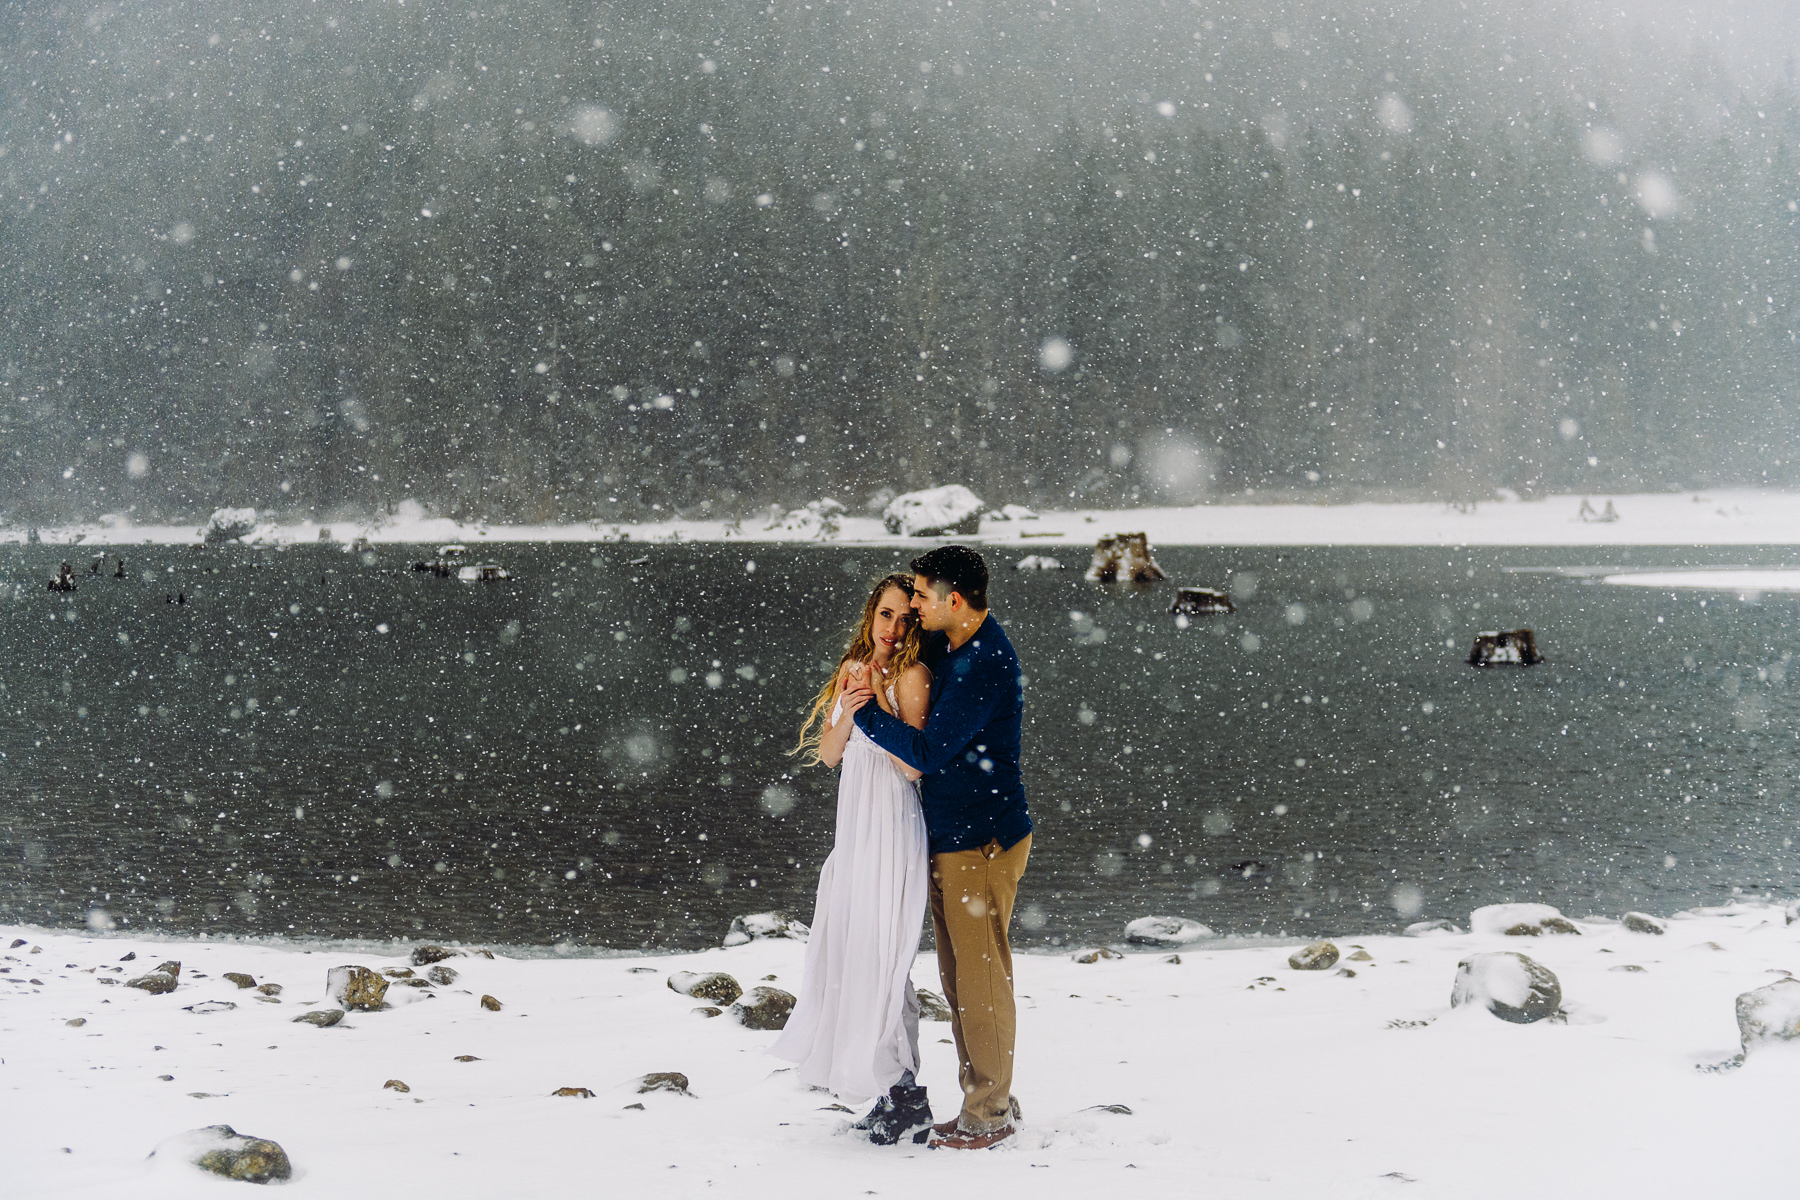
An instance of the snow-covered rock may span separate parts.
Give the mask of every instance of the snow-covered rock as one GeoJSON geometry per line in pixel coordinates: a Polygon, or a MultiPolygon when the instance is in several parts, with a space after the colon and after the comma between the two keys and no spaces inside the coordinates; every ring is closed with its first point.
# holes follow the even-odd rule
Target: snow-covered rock
{"type": "Polygon", "coordinates": [[[346,1009],[377,1011],[383,1007],[389,986],[388,980],[366,967],[355,965],[345,965],[329,969],[327,981],[327,992],[336,1003],[346,1009]]]}
{"type": "Polygon", "coordinates": [[[1458,964],[1451,1000],[1451,1007],[1477,1006],[1508,1022],[1522,1024],[1532,1023],[1555,1015],[1560,1011],[1562,1000],[1561,984],[1553,972],[1525,955],[1510,951],[1473,954],[1458,964]]]}
{"type": "Polygon", "coordinates": [[[988,511],[985,515],[987,521],[1001,522],[1036,520],[1040,519],[1039,514],[1025,506],[1014,504],[1008,504],[997,510],[988,511]]]}
{"type": "Polygon", "coordinates": [[[1014,565],[1014,569],[1018,571],[1059,571],[1064,569],[1064,564],[1055,558],[1047,556],[1031,555],[1017,561],[1014,565]]]}
{"type": "Polygon", "coordinates": [[[974,493],[962,485],[953,484],[899,495],[882,512],[887,533],[906,537],[969,535],[978,533],[984,504],[974,493]]]}
{"type": "Polygon", "coordinates": [[[1736,1000],[1736,1014],[1744,1053],[1748,1054],[1754,1045],[1800,1038],[1800,980],[1787,978],[1739,995],[1736,1000]]]}
{"type": "Polygon", "coordinates": [[[154,994],[164,994],[176,990],[181,969],[181,962],[171,960],[161,964],[153,971],[130,980],[126,986],[139,989],[154,994]]]}
{"type": "Polygon", "coordinates": [[[784,938],[806,941],[810,932],[807,926],[779,912],[766,912],[739,916],[734,918],[723,943],[726,947],[737,946],[758,938],[784,938]]]}
{"type": "Polygon", "coordinates": [[[1126,927],[1126,941],[1133,944],[1156,946],[1172,946],[1183,945],[1216,936],[1212,929],[1194,920],[1173,916],[1149,916],[1130,921],[1126,927]]]}
{"type": "Polygon", "coordinates": [[[213,512],[202,532],[202,541],[207,544],[221,543],[239,539],[254,532],[257,526],[255,508],[221,508],[213,512]]]}
{"type": "Polygon", "coordinates": [[[731,1016],[746,1028],[758,1030],[778,1030],[784,1028],[796,1000],[792,994],[777,988],[760,986],[753,989],[729,1009],[731,1016]]]}
{"type": "Polygon", "coordinates": [[[1580,930],[1553,906],[1533,903],[1510,903],[1485,906],[1474,910],[1470,917],[1470,928],[1475,934],[1516,936],[1538,936],[1546,934],[1579,934],[1580,930]]]}
{"type": "Polygon", "coordinates": [[[1427,919],[1407,925],[1403,931],[1405,936],[1420,937],[1459,935],[1465,931],[1446,919],[1427,919]]]}
{"type": "Polygon", "coordinates": [[[1108,534],[1097,541],[1086,579],[1096,582],[1125,582],[1144,583],[1166,579],[1167,575],[1154,559],[1146,532],[1108,534]]]}
{"type": "Polygon", "coordinates": [[[158,1165],[169,1162],[187,1164],[230,1179],[258,1183],[289,1179],[292,1174],[291,1163],[284,1149],[277,1142],[238,1134],[231,1126],[222,1124],[192,1130],[167,1139],[157,1145],[150,1157],[158,1165]]]}
{"type": "Polygon", "coordinates": [[[1338,948],[1330,942],[1322,941],[1304,946],[1294,951],[1288,958],[1288,964],[1292,969],[1307,971],[1320,971],[1328,969],[1337,963],[1340,955],[1338,948]]]}
{"type": "Polygon", "coordinates": [[[667,986],[679,994],[711,1001],[717,1004],[729,1005],[743,995],[743,988],[731,975],[721,972],[700,973],[687,971],[677,971],[668,976],[667,986]]]}
{"type": "Polygon", "coordinates": [[[826,498],[812,501],[773,520],[766,528],[794,537],[818,540],[827,540],[837,537],[841,530],[841,520],[847,512],[845,506],[833,499],[826,498]]]}
{"type": "Polygon", "coordinates": [[[1631,932],[1654,935],[1661,935],[1667,932],[1667,924],[1655,917],[1639,912],[1627,912],[1621,922],[1623,927],[1631,932]]]}

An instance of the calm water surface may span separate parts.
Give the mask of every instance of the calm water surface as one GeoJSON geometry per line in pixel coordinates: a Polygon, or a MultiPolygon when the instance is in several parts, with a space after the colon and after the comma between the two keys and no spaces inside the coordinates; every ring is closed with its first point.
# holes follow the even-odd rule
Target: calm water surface
{"type": "MultiPolygon", "coordinates": [[[[98,910],[121,927],[331,937],[421,937],[637,948],[715,945],[733,914],[783,907],[805,917],[832,831],[835,776],[784,757],[807,696],[829,669],[867,584],[917,549],[616,544],[490,547],[515,580],[469,585],[408,570],[426,549],[113,547],[103,576],[86,574],[95,547],[0,548],[0,920],[79,926],[98,910]],[[65,556],[83,572],[73,595],[43,589],[65,556]]],[[[1788,677],[1800,636],[1794,599],[1605,587],[1546,566],[1782,564],[1790,550],[1167,549],[1157,556],[1177,582],[1234,586],[1239,612],[1181,624],[1167,614],[1171,584],[1136,590],[1005,569],[1025,553],[1054,552],[1079,568],[1086,550],[1039,541],[990,548],[996,605],[1027,670],[1026,780],[1038,828],[1017,931],[1024,945],[1117,940],[1127,919],[1151,913],[1187,914],[1230,934],[1376,931],[1502,899],[1547,900],[1574,914],[1672,910],[1737,894],[1794,891],[1800,690],[1788,677]],[[1472,670],[1461,661],[1476,630],[1531,625],[1549,662],[1528,670],[1472,670]]]]}

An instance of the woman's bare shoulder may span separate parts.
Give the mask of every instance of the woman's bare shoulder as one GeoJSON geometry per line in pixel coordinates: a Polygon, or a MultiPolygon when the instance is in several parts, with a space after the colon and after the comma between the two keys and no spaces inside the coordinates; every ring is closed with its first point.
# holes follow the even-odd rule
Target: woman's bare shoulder
{"type": "Polygon", "coordinates": [[[907,667],[899,681],[900,685],[914,688],[921,687],[928,687],[932,678],[932,673],[924,664],[916,662],[907,667]]]}

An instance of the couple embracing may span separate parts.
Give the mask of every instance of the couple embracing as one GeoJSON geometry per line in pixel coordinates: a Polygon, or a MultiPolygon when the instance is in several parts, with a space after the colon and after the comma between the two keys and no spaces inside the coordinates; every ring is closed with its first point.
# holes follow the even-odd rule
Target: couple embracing
{"type": "Polygon", "coordinates": [[[879,1145],[908,1140],[945,1148],[986,1149],[1012,1136],[1017,1108],[1011,1097],[1016,1020],[1008,926],[1031,845],[1031,822],[1019,770],[1023,690],[1019,662],[1000,624],[987,612],[987,565],[974,550],[950,544],[911,561],[912,576],[893,574],[877,582],[835,676],[822,688],[803,727],[800,748],[811,761],[841,767],[835,845],[821,873],[800,995],[773,1053],[796,1063],[801,1081],[846,1096],[879,1097],[871,1111],[853,1126],[879,1145]],[[925,908],[932,914],[940,974],[958,1056],[962,1103],[956,1118],[934,1125],[925,1087],[917,1081],[919,1004],[910,980],[925,908]]]}

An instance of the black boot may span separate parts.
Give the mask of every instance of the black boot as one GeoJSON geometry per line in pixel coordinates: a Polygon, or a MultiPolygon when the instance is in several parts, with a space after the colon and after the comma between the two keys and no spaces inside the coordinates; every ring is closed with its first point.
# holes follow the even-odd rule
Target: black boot
{"type": "Polygon", "coordinates": [[[930,1134],[931,1117],[926,1088],[919,1085],[896,1084],[881,1098],[859,1126],[868,1128],[870,1142],[879,1145],[893,1145],[905,1139],[922,1144],[930,1134]]]}

